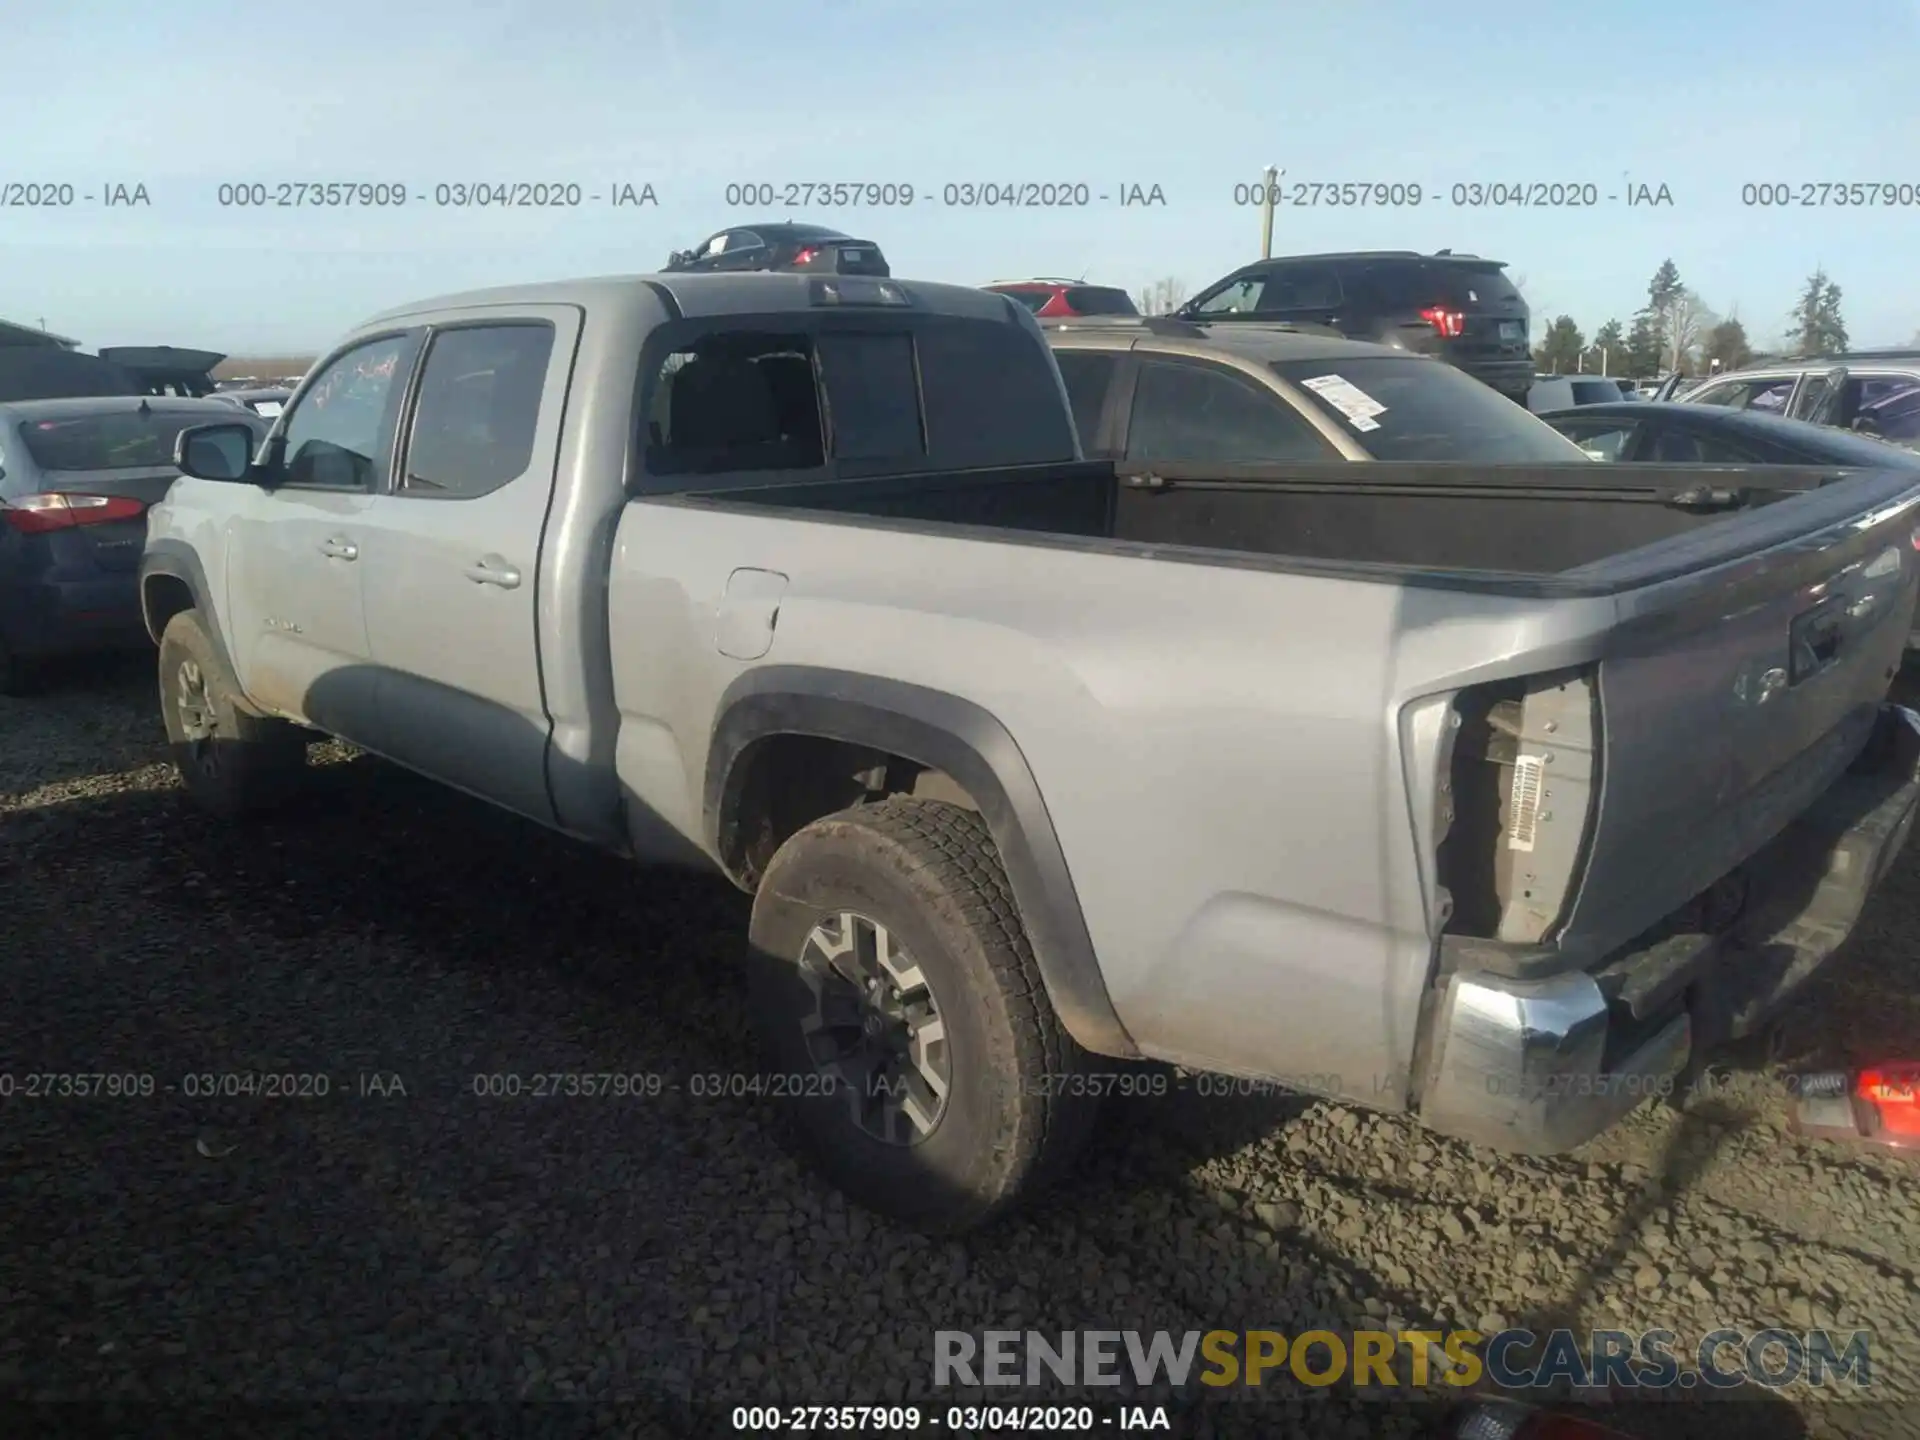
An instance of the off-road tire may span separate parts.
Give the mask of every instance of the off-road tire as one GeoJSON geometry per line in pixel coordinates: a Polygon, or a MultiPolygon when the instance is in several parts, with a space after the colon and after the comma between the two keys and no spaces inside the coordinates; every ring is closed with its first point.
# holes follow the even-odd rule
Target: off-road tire
{"type": "Polygon", "coordinates": [[[953,1234],[981,1227],[1060,1178],[1081,1151],[1098,1112],[1097,1087],[1089,1082],[1088,1055],[1067,1035],[1047,996],[994,842],[978,814],[953,804],[896,798],[830,815],[798,831],[777,850],[758,888],[751,921],[750,1009],[774,1096],[794,1122],[784,1132],[824,1176],[861,1206],[925,1233],[953,1234]],[[824,1090],[801,1028],[814,1009],[799,963],[814,929],[851,912],[884,926],[926,975],[946,1036],[951,1083],[939,1122],[914,1146],[891,1145],[860,1128],[843,1097],[824,1090]]]}
{"type": "Polygon", "coordinates": [[[158,674],[161,709],[173,758],[189,797],[202,808],[226,820],[262,814],[285,802],[298,788],[306,768],[306,739],[298,728],[285,721],[257,716],[244,708],[236,681],[221,659],[197,610],[187,610],[171,617],[159,645],[158,674]],[[211,733],[202,736],[189,729],[187,710],[195,705],[203,711],[211,733]]]}

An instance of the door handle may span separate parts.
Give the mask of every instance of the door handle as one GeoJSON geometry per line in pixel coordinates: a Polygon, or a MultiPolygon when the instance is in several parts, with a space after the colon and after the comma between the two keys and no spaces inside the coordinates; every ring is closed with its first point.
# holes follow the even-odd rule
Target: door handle
{"type": "Polygon", "coordinates": [[[332,537],[321,543],[319,547],[322,553],[330,558],[351,561],[356,560],[358,555],[357,545],[343,538],[332,537]]]}
{"type": "Polygon", "coordinates": [[[520,571],[498,555],[487,555],[465,571],[466,578],[478,584],[493,585],[503,589],[516,589],[522,581],[520,571]]]}

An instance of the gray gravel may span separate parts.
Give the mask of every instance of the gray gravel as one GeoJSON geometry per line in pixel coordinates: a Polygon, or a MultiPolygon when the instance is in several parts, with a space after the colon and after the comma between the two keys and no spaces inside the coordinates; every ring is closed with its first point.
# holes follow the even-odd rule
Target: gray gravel
{"type": "MultiPolygon", "coordinates": [[[[275,821],[228,830],[185,809],[165,761],[146,665],[73,676],[47,696],[0,704],[0,1071],[133,1071],[157,1078],[149,1098],[0,1101],[0,1392],[40,1397],[586,1399],[635,1405],[598,1417],[635,1434],[721,1434],[732,1403],[936,1401],[928,1390],[935,1328],[1349,1328],[1371,1324],[1671,1327],[1687,1341],[1717,1326],[1871,1329],[1878,1403],[1742,1394],[1740,1406],[1633,1406],[1616,1423],[1638,1434],[1879,1435],[1914,1433],[1920,1360],[1920,1168],[1906,1158],[1796,1142],[1784,1133],[1785,1090],[1767,1074],[1738,1075],[1685,1114],[1651,1108],[1578,1157],[1502,1159],[1345,1106],[1177,1096],[1116,1104],[1075,1186],[1043,1212],[965,1242],[925,1242],[851,1210],[786,1156],[761,1101],[690,1094],[691,1076],[750,1070],[731,958],[742,941],[746,902],[723,884],[629,868],[376,763],[327,746],[312,798],[275,821]],[[652,1098],[490,1099],[473,1094],[474,1075],[604,1071],[661,1078],[652,1098]],[[326,1098],[189,1098],[187,1075],[238,1071],[326,1074],[326,1098]]],[[[1820,980],[1795,1060],[1920,1050],[1920,854],[1892,877],[1864,932],[1820,980]]],[[[1182,1397],[1181,1435],[1392,1434],[1410,1420],[1349,1395],[1288,1388],[1259,1400],[1182,1397]]]]}

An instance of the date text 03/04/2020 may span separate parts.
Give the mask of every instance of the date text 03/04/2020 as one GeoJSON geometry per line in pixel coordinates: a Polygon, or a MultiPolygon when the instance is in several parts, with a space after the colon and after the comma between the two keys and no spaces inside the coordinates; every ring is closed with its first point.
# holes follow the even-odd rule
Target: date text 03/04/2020
{"type": "Polygon", "coordinates": [[[1122,181],[1117,182],[985,180],[928,185],[896,181],[824,180],[734,182],[723,187],[722,203],[728,207],[783,210],[811,208],[826,209],[937,207],[969,209],[1071,209],[1104,205],[1119,208],[1166,208],[1168,201],[1163,187],[1157,183],[1122,181]]]}
{"type": "Polygon", "coordinates": [[[195,1071],[164,1080],[147,1071],[0,1071],[0,1101],[62,1101],[148,1099],[165,1094],[190,1099],[264,1099],[323,1100],[333,1097],[374,1098],[409,1097],[406,1081],[395,1072],[355,1072],[341,1079],[326,1071],[195,1071]]]}
{"type": "Polygon", "coordinates": [[[0,209],[139,208],[149,208],[153,200],[144,182],[118,180],[79,182],[56,178],[0,178],[0,209]]]}
{"type": "Polygon", "coordinates": [[[563,179],[535,180],[476,180],[441,181],[426,185],[397,181],[237,181],[218,184],[214,193],[215,204],[224,209],[329,209],[340,210],[399,209],[411,206],[434,209],[491,210],[514,209],[653,208],[661,203],[654,186],[646,181],[612,180],[591,184],[563,179]]]}
{"type": "Polygon", "coordinates": [[[1133,1431],[1170,1433],[1174,1427],[1165,1407],[1123,1404],[989,1405],[920,1406],[810,1405],[735,1406],[730,1417],[734,1433],[873,1433],[893,1435],[924,1430],[953,1432],[1091,1434],[1133,1431]]]}
{"type": "Polygon", "coordinates": [[[1235,184],[1230,195],[1235,206],[1346,209],[1416,208],[1428,205],[1470,208],[1588,209],[1604,205],[1665,208],[1674,205],[1674,194],[1666,183],[1638,182],[1626,178],[1609,184],[1580,180],[1476,180],[1437,185],[1401,180],[1277,180],[1235,184]]]}

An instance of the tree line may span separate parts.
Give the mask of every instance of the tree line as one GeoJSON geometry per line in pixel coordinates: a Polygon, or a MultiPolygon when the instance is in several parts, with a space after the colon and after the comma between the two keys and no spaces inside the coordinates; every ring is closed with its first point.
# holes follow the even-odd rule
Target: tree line
{"type": "Polygon", "coordinates": [[[1533,355],[1537,370],[1550,373],[1601,372],[1635,379],[1650,379],[1671,373],[1698,374],[1765,361],[1784,353],[1810,355],[1846,351],[1850,337],[1841,311],[1842,289],[1821,267],[1807,278],[1791,311],[1778,349],[1757,351],[1737,314],[1720,317],[1682,279],[1673,259],[1663,260],[1648,284],[1647,300],[1625,328],[1618,319],[1608,319],[1588,340],[1572,316],[1561,314],[1547,326],[1533,355]]]}

